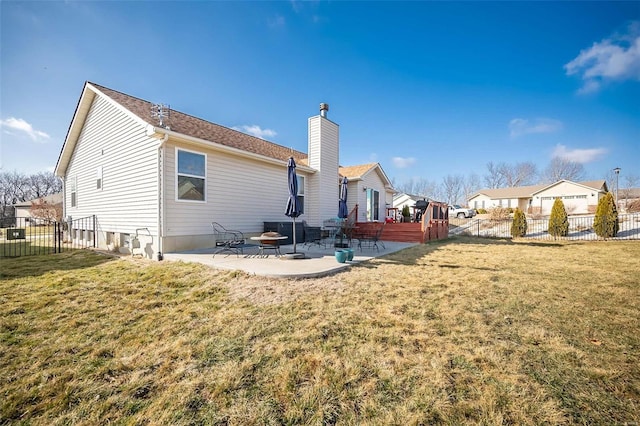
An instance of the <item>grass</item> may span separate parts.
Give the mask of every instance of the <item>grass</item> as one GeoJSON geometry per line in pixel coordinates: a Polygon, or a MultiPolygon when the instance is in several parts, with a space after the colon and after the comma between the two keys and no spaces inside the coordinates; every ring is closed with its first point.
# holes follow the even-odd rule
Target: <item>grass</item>
{"type": "Polygon", "coordinates": [[[420,246],[350,268],[348,272],[313,280],[277,280],[209,269],[200,265],[112,258],[86,251],[0,260],[0,424],[243,424],[576,424],[640,424],[640,243],[636,241],[534,243],[459,238],[420,246]]]}

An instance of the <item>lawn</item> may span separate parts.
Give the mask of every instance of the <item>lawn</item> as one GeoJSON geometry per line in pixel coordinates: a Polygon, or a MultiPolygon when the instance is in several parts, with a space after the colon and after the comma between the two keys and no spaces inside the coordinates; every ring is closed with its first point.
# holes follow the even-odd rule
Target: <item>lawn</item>
{"type": "Polygon", "coordinates": [[[277,280],[208,269],[202,265],[113,258],[88,251],[0,260],[0,424],[227,424],[232,425],[271,424],[401,424],[532,424],[640,425],[640,241],[580,242],[538,242],[457,238],[415,247],[356,266],[334,276],[302,280],[277,280]]]}

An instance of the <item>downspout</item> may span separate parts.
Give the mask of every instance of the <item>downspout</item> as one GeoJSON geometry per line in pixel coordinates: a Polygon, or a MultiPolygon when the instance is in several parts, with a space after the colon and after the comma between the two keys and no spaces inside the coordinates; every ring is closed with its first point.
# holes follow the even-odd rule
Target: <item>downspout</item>
{"type": "Polygon", "coordinates": [[[157,155],[158,175],[158,188],[157,192],[159,197],[158,204],[158,221],[157,225],[158,233],[158,247],[157,260],[159,261],[163,260],[163,214],[165,207],[165,198],[163,193],[164,183],[164,167],[163,169],[164,157],[163,152],[164,146],[169,137],[168,133],[165,133],[163,138],[158,145],[157,155]]]}

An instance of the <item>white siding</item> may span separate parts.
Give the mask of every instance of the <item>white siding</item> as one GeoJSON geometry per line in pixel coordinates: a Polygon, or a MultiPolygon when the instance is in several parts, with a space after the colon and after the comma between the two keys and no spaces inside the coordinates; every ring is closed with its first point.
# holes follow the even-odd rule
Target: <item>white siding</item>
{"type": "Polygon", "coordinates": [[[309,166],[319,171],[308,178],[307,203],[308,207],[307,214],[309,223],[314,226],[320,225],[324,219],[336,217],[338,211],[339,185],[339,126],[327,119],[320,116],[308,118],[308,156],[309,166]]]}
{"type": "MultiPolygon", "coordinates": [[[[211,222],[215,221],[229,229],[236,229],[248,234],[262,233],[265,221],[291,221],[284,213],[288,197],[287,171],[286,164],[280,165],[267,163],[247,158],[240,157],[210,149],[178,144],[170,141],[165,148],[164,176],[165,196],[165,229],[163,234],[168,237],[192,236],[196,239],[203,236],[212,234],[211,222]],[[195,152],[200,152],[207,155],[206,203],[198,202],[176,201],[176,191],[175,146],[195,152]]],[[[305,210],[310,201],[305,198],[305,210]]],[[[298,220],[305,219],[304,213],[298,220]]]]}
{"type": "Polygon", "coordinates": [[[583,214],[589,212],[589,205],[597,205],[599,197],[598,191],[568,182],[561,182],[535,194],[532,206],[541,208],[541,214],[550,214],[551,210],[556,198],[561,198],[565,206],[567,213],[572,214],[583,214]]]}
{"type": "MultiPolygon", "coordinates": [[[[157,236],[157,214],[158,210],[156,150],[159,141],[146,136],[145,128],[125,113],[114,107],[98,95],[94,100],[77,142],[64,179],[77,179],[77,203],[75,207],[71,207],[70,185],[65,185],[65,216],[71,216],[75,219],[96,215],[98,231],[98,242],[100,246],[105,246],[105,232],[134,234],[136,228],[148,228],[152,235],[157,236]],[[96,171],[100,166],[102,171],[102,190],[96,187],[96,171]]],[[[154,246],[158,243],[155,237],[154,246]]]]}
{"type": "Polygon", "coordinates": [[[480,194],[469,200],[469,207],[476,209],[488,209],[494,207],[496,205],[494,200],[487,196],[482,194],[480,194]]]}
{"type": "MultiPolygon", "coordinates": [[[[386,214],[386,194],[385,183],[375,171],[366,174],[360,183],[361,190],[358,193],[357,199],[358,205],[358,216],[357,221],[367,221],[367,194],[364,190],[365,187],[373,189],[379,192],[378,221],[384,221],[386,214]]],[[[352,209],[356,202],[349,202],[349,208],[352,209]]]]}

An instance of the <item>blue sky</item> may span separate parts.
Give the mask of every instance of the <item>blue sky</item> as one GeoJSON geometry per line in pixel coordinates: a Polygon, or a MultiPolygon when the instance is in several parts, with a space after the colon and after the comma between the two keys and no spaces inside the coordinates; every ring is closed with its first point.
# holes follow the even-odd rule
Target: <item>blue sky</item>
{"type": "Polygon", "coordinates": [[[584,165],[588,179],[601,179],[616,166],[625,174],[640,175],[640,2],[289,2],[115,2],[1,1],[0,164],[3,171],[37,172],[54,168],[83,85],[87,80],[221,124],[245,130],[280,144],[307,152],[307,117],[318,114],[319,102],[330,103],[329,118],[340,125],[340,163],[345,166],[379,161],[389,177],[399,184],[413,178],[440,181],[444,175],[485,174],[487,161],[513,163],[532,161],[541,171],[555,154],[584,165]]]}

